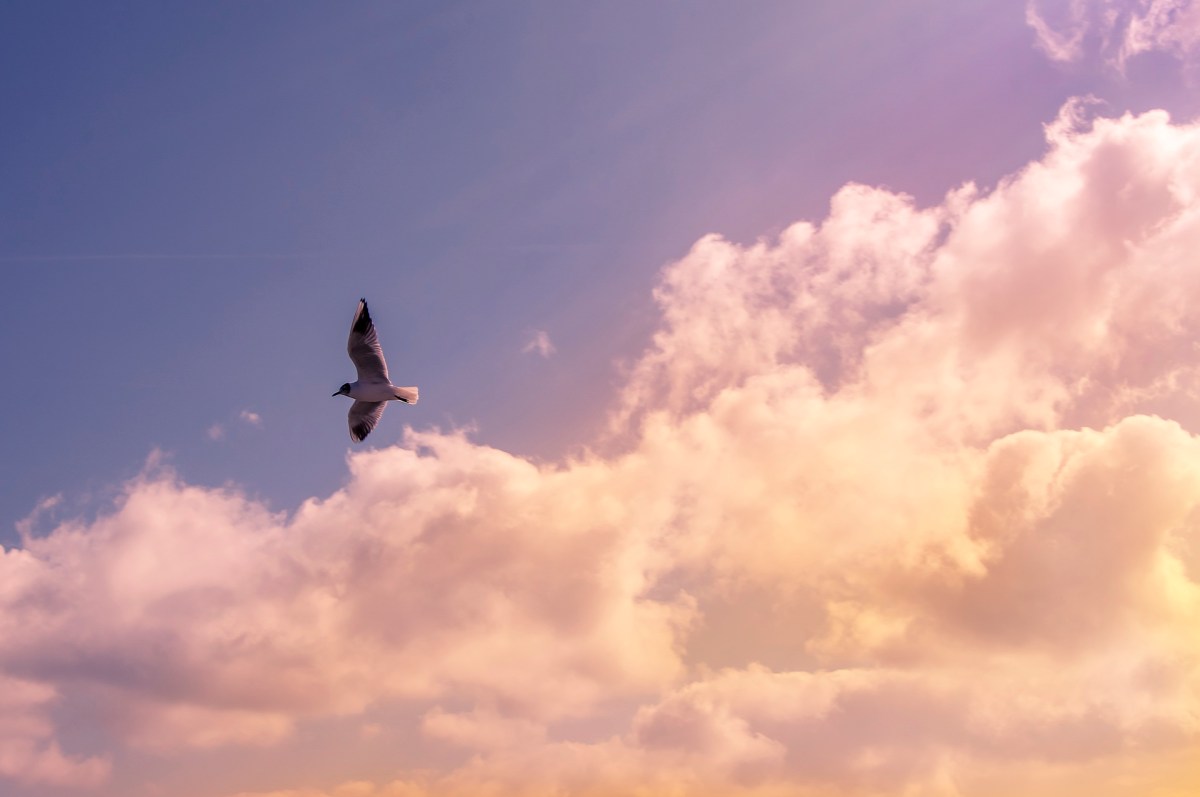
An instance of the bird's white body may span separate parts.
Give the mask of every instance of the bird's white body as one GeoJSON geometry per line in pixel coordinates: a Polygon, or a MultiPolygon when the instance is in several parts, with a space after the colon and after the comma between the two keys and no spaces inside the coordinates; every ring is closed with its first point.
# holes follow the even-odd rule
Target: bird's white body
{"type": "Polygon", "coordinates": [[[398,387],[388,383],[355,381],[350,383],[350,388],[346,395],[357,400],[372,402],[379,402],[393,400],[399,400],[409,404],[416,403],[418,396],[418,387],[398,387]]]}
{"type": "Polygon", "coordinates": [[[359,442],[365,438],[378,422],[388,401],[396,400],[409,404],[418,403],[418,387],[398,387],[390,383],[387,367],[365,299],[361,299],[355,314],[347,344],[347,351],[356,368],[358,378],[355,382],[344,384],[335,395],[347,395],[355,400],[348,413],[348,422],[352,440],[359,442]]]}

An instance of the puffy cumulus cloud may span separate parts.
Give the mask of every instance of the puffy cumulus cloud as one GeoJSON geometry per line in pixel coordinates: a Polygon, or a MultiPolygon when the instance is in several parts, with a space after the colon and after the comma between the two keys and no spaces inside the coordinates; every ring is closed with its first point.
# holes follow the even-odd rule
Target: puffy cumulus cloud
{"type": "Polygon", "coordinates": [[[985,570],[935,597],[933,603],[946,608],[959,629],[1005,648],[1033,646],[1058,652],[1087,651],[1112,640],[1139,640],[1134,647],[1148,653],[1159,638],[1173,662],[1200,651],[1172,639],[1172,631],[1196,620],[1198,591],[1194,576],[1195,497],[1200,487],[1197,441],[1173,423],[1137,415],[1104,432],[1017,433],[997,442],[990,450],[980,488],[971,507],[969,533],[979,549],[985,570]]]}
{"type": "Polygon", "coordinates": [[[695,757],[696,766],[714,768],[713,778],[748,772],[794,782],[888,793],[899,783],[922,789],[957,781],[964,794],[981,794],[999,764],[1074,766],[1080,791],[1094,762],[1120,756],[1195,748],[1200,728],[1200,642],[1189,630],[1200,620],[1200,592],[1195,565],[1200,442],[1173,423],[1139,415],[1104,431],[1022,432],[999,439],[983,454],[983,468],[962,515],[964,536],[976,550],[974,567],[945,566],[962,560],[931,546],[927,561],[899,560],[890,570],[871,564],[854,574],[862,581],[831,595],[826,630],[809,645],[821,665],[805,671],[774,672],[757,665],[723,671],[684,686],[636,717],[632,739],[639,745],[695,757]]]}
{"type": "Polygon", "coordinates": [[[852,184],[833,197],[830,217],[818,228],[808,223],[795,224],[774,241],[743,248],[712,234],[699,241],[685,259],[667,268],[655,293],[665,321],[652,345],[633,370],[618,421],[624,423],[636,409],[664,411],[676,416],[706,406],[724,389],[742,384],[748,376],[775,376],[778,365],[786,360],[805,363],[804,378],[816,377],[833,389],[852,376],[873,333],[895,321],[915,298],[929,276],[928,259],[947,214],[944,209],[917,210],[906,196],[852,184]]]}
{"type": "Polygon", "coordinates": [[[1095,52],[1117,68],[1124,69],[1129,59],[1146,52],[1165,52],[1190,62],[1200,50],[1200,4],[1193,0],[1027,0],[1026,19],[1035,32],[1037,44],[1052,60],[1066,62],[1078,61],[1095,52]]]}
{"type": "Polygon", "coordinates": [[[353,458],[351,486],[323,502],[309,501],[289,520],[233,492],[182,485],[171,473],[153,469],[129,485],[115,511],[88,525],[64,525],[5,558],[0,660],[5,670],[69,684],[110,707],[112,721],[131,744],[161,749],[278,742],[300,716],[357,712],[381,697],[433,698],[450,695],[505,701],[510,710],[539,721],[586,711],[602,698],[656,689],[679,674],[678,635],[693,613],[685,596],[647,601],[640,526],[623,505],[587,512],[596,477],[583,468],[566,474],[546,474],[510,455],[473,446],[459,435],[412,435],[412,445],[353,458]]]}
{"type": "MultiPolygon", "coordinates": [[[[450,762],[385,783],[351,782],[330,790],[282,781],[273,797],[392,797],[396,795],[944,795],[1190,793],[1200,786],[1200,458],[1196,348],[1200,325],[1200,126],[1172,124],[1163,113],[1091,121],[1075,102],[1047,130],[1047,155],[987,192],[966,185],[930,209],[892,192],[850,185],[834,196],[828,218],[744,247],[710,235],[665,270],[656,294],[663,323],[628,376],[608,449],[541,466],[448,432],[409,432],[404,446],[352,454],[345,488],[281,515],[234,491],[197,488],[152,465],[103,517],[61,524],[0,559],[0,672],[62,702],[85,701],[120,745],[154,754],[233,745],[281,745],[310,717],[371,718],[373,744],[386,737],[384,705],[406,714],[450,762]]],[[[35,740],[49,750],[53,727],[37,702],[35,740]]]]}

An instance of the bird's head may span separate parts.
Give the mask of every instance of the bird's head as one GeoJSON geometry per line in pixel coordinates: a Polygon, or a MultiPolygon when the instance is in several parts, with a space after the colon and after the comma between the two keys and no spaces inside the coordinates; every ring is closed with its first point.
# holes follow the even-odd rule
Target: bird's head
{"type": "Polygon", "coordinates": [[[337,393],[332,394],[333,396],[344,395],[348,395],[350,390],[350,383],[344,383],[339,389],[337,393]]]}

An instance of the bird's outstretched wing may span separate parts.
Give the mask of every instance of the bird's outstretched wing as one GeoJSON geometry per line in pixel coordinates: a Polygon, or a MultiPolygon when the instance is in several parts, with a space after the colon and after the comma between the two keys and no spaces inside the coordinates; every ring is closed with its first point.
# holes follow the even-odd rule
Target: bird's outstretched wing
{"type": "Polygon", "coordinates": [[[354,442],[361,442],[377,424],[386,406],[386,402],[369,402],[354,400],[348,414],[348,423],[351,437],[354,442]]]}
{"type": "Polygon", "coordinates": [[[360,299],[348,340],[347,351],[356,368],[358,383],[390,383],[386,363],[377,336],[375,327],[369,313],[366,300],[360,299]]]}

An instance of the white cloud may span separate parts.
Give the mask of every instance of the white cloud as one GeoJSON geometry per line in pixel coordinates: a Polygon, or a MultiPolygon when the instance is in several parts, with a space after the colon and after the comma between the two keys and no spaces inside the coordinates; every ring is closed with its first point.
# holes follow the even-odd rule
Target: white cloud
{"type": "Polygon", "coordinates": [[[261,417],[258,413],[245,409],[240,411],[238,416],[240,420],[249,425],[257,427],[261,427],[262,421],[261,417]]]}
{"type": "Polygon", "coordinates": [[[213,423],[206,431],[206,435],[210,441],[219,441],[224,439],[226,435],[225,427],[219,423],[213,423]]]}
{"type": "MultiPolygon", "coordinates": [[[[409,432],[403,446],[352,454],[345,488],[281,515],[236,492],[194,487],[152,464],[98,520],[68,522],[0,559],[0,671],[70,700],[81,692],[122,743],[153,752],[285,743],[297,725],[319,717],[355,717],[387,705],[417,717],[426,742],[468,754],[464,764],[405,774],[385,786],[353,781],[332,791],[275,791],[292,796],[639,794],[851,795],[1064,793],[1147,793],[1200,786],[1180,762],[1200,744],[1200,446],[1200,373],[1194,343],[1200,332],[1200,126],[1172,124],[1162,112],[1089,122],[1078,102],[1047,128],[1049,152],[988,194],[965,186],[931,209],[884,190],[849,185],[834,198],[828,218],[744,248],[710,235],[664,272],[656,297],[664,321],[622,390],[620,452],[540,466],[453,433],[409,432]]],[[[37,708],[40,737],[50,745],[48,714],[37,708]]]]}

